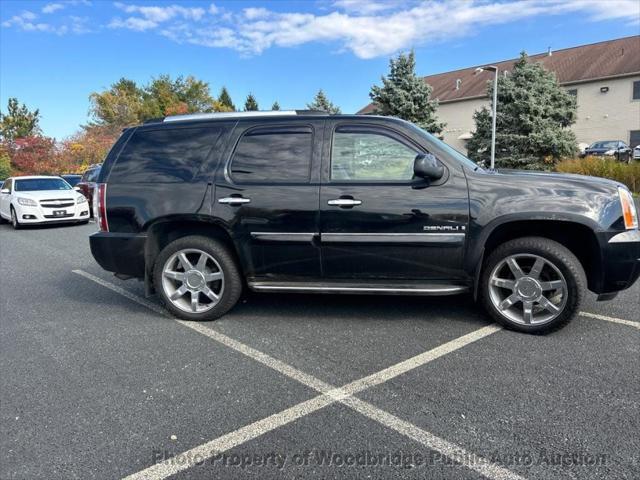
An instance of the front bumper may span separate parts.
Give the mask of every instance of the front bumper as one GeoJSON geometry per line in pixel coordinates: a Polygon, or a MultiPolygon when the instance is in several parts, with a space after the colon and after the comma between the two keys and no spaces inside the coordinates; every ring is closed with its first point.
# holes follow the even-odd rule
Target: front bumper
{"type": "Polygon", "coordinates": [[[13,206],[19,223],[24,225],[33,224],[59,223],[89,221],[89,207],[88,202],[77,204],[67,207],[59,207],[51,208],[39,206],[28,206],[22,205],[16,202],[13,206]]]}
{"type": "Polygon", "coordinates": [[[147,236],[143,234],[100,232],[90,235],[90,247],[93,257],[102,268],[108,271],[124,275],[143,278],[145,274],[145,248],[147,236]]]}
{"type": "Polygon", "coordinates": [[[635,229],[622,232],[608,233],[602,233],[599,237],[603,259],[601,281],[595,293],[602,294],[612,293],[626,289],[633,285],[640,276],[640,230],[635,229]]]}

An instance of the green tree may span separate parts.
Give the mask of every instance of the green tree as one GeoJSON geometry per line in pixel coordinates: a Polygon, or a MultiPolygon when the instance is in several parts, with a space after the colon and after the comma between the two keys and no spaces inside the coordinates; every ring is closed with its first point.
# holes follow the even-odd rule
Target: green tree
{"type": "Polygon", "coordinates": [[[226,87],[224,86],[223,86],[218,97],[218,102],[229,109],[229,111],[234,111],[237,109],[236,108],[226,87]]]}
{"type": "Polygon", "coordinates": [[[388,77],[382,77],[382,86],[372,86],[370,95],[375,107],[374,113],[398,117],[414,123],[432,133],[439,134],[446,125],[438,121],[436,114],[438,102],[431,99],[432,89],[424,80],[415,74],[415,56],[413,50],[408,54],[399,54],[397,58],[390,60],[390,71],[388,77]]]}
{"type": "Polygon", "coordinates": [[[142,91],[134,81],[125,78],[121,78],[108,89],[102,92],[95,92],[90,95],[90,112],[94,119],[94,124],[119,127],[123,127],[139,123],[142,116],[143,104],[142,91]]]}
{"type": "Polygon", "coordinates": [[[9,151],[3,144],[0,144],[0,180],[3,180],[11,176],[12,169],[11,164],[10,158],[9,151]]]}
{"type": "MultiPolygon", "coordinates": [[[[561,158],[574,155],[577,147],[575,134],[568,128],[575,122],[577,108],[575,98],[560,87],[554,73],[545,70],[541,64],[529,62],[527,55],[523,52],[508,76],[499,76],[496,127],[496,166],[504,168],[549,169],[561,158]]],[[[476,128],[467,146],[469,155],[474,161],[486,163],[490,157],[491,133],[491,112],[486,106],[474,113],[476,128]]],[[[488,95],[492,99],[493,89],[493,81],[488,84],[488,95]]]]}
{"type": "Polygon", "coordinates": [[[307,108],[311,110],[317,110],[326,112],[330,114],[340,114],[341,112],[340,108],[332,103],[327,97],[321,88],[316,94],[312,102],[307,104],[307,108]]]}
{"type": "Polygon", "coordinates": [[[249,93],[245,101],[244,108],[245,111],[258,111],[259,107],[257,101],[253,95],[253,94],[249,93]]]}
{"type": "Polygon", "coordinates": [[[149,119],[171,115],[201,112],[227,111],[231,109],[211,96],[209,84],[190,76],[184,78],[180,76],[174,79],[167,75],[162,75],[151,80],[147,85],[140,87],[133,81],[123,78],[114,84],[106,91],[92,93],[90,97],[93,125],[112,127],[117,129],[142,122],[149,119]]]}
{"type": "Polygon", "coordinates": [[[274,101],[271,108],[272,111],[277,111],[281,110],[281,108],[278,102],[279,101],[274,101]]]}
{"type": "Polygon", "coordinates": [[[150,82],[142,91],[143,105],[141,120],[169,115],[203,112],[212,112],[220,109],[220,104],[211,96],[208,83],[191,76],[184,78],[180,76],[174,80],[168,75],[161,75],[150,82]]]}
{"type": "Polygon", "coordinates": [[[40,134],[40,129],[39,125],[40,115],[39,110],[30,111],[25,104],[20,105],[16,98],[8,98],[7,113],[5,114],[0,111],[0,139],[11,142],[18,138],[28,137],[40,134]]]}

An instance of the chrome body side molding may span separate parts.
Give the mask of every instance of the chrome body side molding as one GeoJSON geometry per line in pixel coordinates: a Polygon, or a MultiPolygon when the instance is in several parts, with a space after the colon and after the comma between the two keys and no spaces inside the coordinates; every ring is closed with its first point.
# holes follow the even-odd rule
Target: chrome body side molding
{"type": "Polygon", "coordinates": [[[436,243],[459,244],[464,243],[465,233],[323,233],[320,240],[324,243],[436,243]]]}
{"type": "Polygon", "coordinates": [[[320,233],[308,232],[251,232],[251,237],[258,240],[276,242],[311,242],[320,233]]]}
{"type": "Polygon", "coordinates": [[[466,286],[454,285],[417,285],[413,286],[407,285],[389,286],[357,284],[359,285],[353,285],[334,283],[313,284],[277,282],[255,281],[249,281],[248,284],[251,289],[255,291],[296,292],[337,294],[373,294],[396,295],[453,295],[467,292],[470,289],[466,286]]]}

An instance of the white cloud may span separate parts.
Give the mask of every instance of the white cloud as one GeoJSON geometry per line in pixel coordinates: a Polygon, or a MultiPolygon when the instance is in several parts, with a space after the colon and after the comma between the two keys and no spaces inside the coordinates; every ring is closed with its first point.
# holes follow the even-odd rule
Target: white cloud
{"type": "Polygon", "coordinates": [[[158,24],[172,19],[178,17],[189,20],[200,20],[205,14],[205,9],[198,7],[189,8],[177,5],[161,6],[153,6],[126,4],[116,1],[115,6],[127,13],[136,13],[141,15],[146,20],[154,22],[158,24]]]}
{"type": "Polygon", "coordinates": [[[12,27],[29,32],[46,32],[50,33],[63,34],[67,32],[68,27],[64,26],[55,26],[48,23],[38,22],[35,20],[39,17],[34,13],[30,11],[24,11],[19,14],[13,16],[8,20],[4,21],[1,25],[6,28],[12,27]]]}
{"type": "Polygon", "coordinates": [[[42,13],[49,14],[54,13],[55,11],[64,9],[64,5],[63,5],[59,3],[52,3],[45,5],[42,9],[42,13]]]}
{"type": "Polygon", "coordinates": [[[48,22],[40,21],[40,16],[32,11],[25,10],[1,23],[2,27],[8,28],[12,27],[27,32],[38,32],[51,33],[59,35],[63,35],[68,33],[81,34],[89,33],[91,30],[89,17],[84,16],[70,15],[62,16],[53,14],[70,6],[91,6],[90,0],[65,0],[59,2],[46,4],[41,10],[42,14],[46,16],[48,22]]]}
{"type": "MultiPolygon", "coordinates": [[[[221,7],[214,3],[201,6],[186,6],[176,1],[172,4],[156,4],[149,2],[130,3],[118,2],[112,4],[119,13],[106,23],[108,28],[157,33],[176,42],[215,48],[229,48],[246,55],[255,55],[274,47],[288,48],[315,42],[338,46],[338,51],[348,51],[363,59],[389,55],[408,48],[474,34],[482,29],[492,25],[514,22],[522,19],[554,15],[575,15],[592,24],[599,21],[613,20],[640,25],[640,2],[636,0],[365,0],[324,0],[326,8],[313,12],[252,7],[231,10],[229,6],[221,7]]],[[[92,20],[85,17],[69,16],[59,19],[56,24],[39,22],[36,13],[25,11],[3,22],[2,26],[24,30],[58,33],[85,33],[90,30],[92,20]]],[[[54,13],[62,7],[90,5],[87,0],[58,0],[43,7],[42,12],[54,13]]]]}
{"type": "Polygon", "coordinates": [[[350,12],[362,14],[370,14],[392,9],[398,3],[391,0],[376,1],[370,0],[336,0],[332,3],[334,7],[350,12]]]}

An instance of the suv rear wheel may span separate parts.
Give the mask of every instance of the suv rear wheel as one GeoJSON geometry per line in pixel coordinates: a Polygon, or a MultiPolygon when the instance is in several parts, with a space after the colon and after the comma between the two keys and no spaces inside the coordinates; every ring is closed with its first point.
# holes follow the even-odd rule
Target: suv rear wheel
{"type": "Polygon", "coordinates": [[[166,308],[177,317],[189,320],[203,321],[216,319],[232,308],[236,303],[242,291],[242,283],[239,271],[233,256],[226,246],[218,241],[203,236],[187,236],[171,242],[161,251],[155,262],[153,277],[155,286],[166,308]]]}
{"type": "Polygon", "coordinates": [[[572,252],[562,245],[547,238],[533,237],[525,237],[507,242],[494,250],[485,262],[481,279],[481,297],[485,308],[497,322],[508,328],[529,333],[543,333],[563,327],[576,315],[582,302],[586,285],[585,273],[579,261],[572,252]]]}

